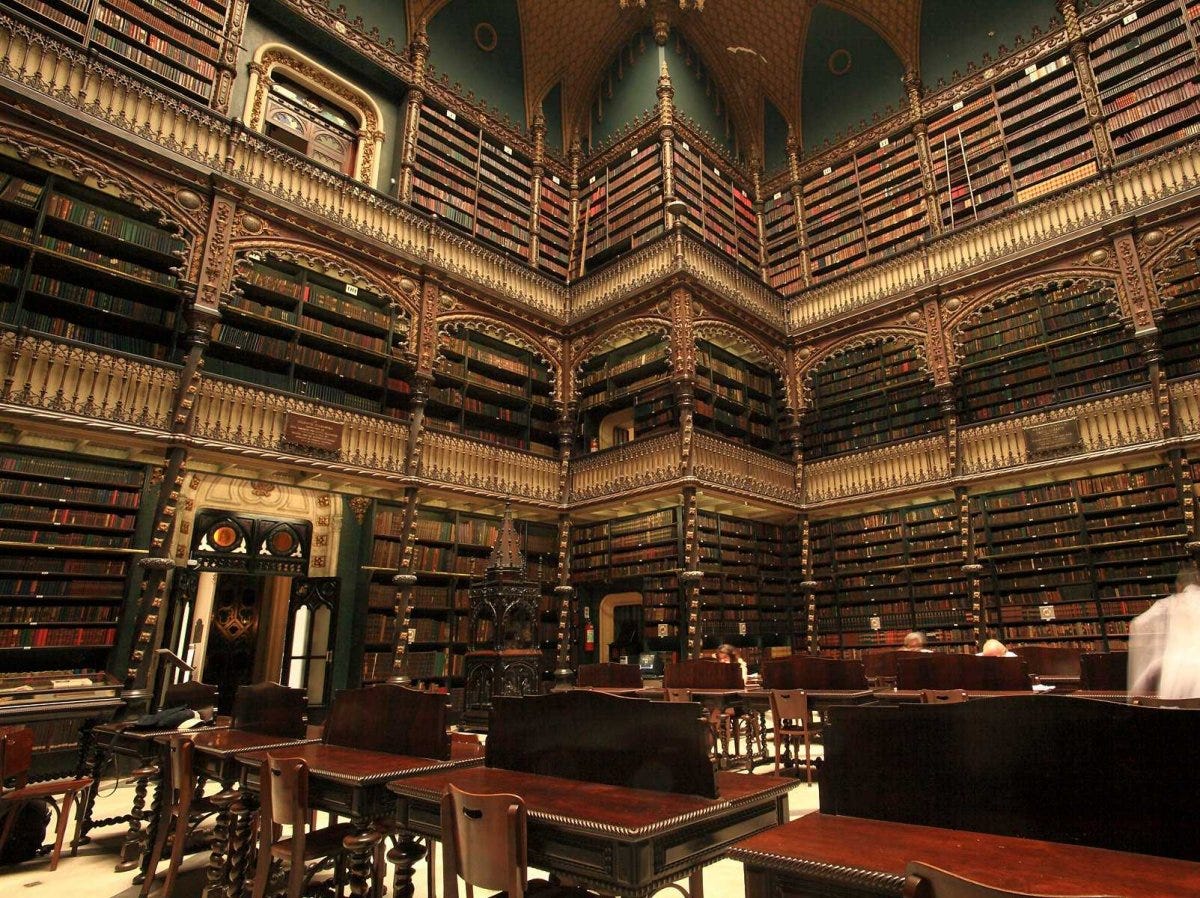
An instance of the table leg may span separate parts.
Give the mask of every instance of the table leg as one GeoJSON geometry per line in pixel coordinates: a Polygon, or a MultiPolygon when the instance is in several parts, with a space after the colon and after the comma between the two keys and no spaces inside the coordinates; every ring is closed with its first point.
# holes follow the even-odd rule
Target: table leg
{"type": "Polygon", "coordinates": [[[206,891],[208,898],[215,898],[226,895],[227,860],[230,848],[231,807],[238,798],[238,793],[229,788],[224,788],[221,792],[211,797],[211,801],[219,808],[215,821],[209,861],[206,873],[207,884],[206,891]]]}
{"type": "Polygon", "coordinates": [[[694,872],[689,875],[688,884],[688,890],[691,898],[704,898],[703,873],[703,869],[694,872]]]}
{"type": "Polygon", "coordinates": [[[134,771],[135,789],[129,816],[129,827],[120,851],[120,857],[114,871],[121,872],[130,870],[137,866],[143,840],[142,827],[146,797],[150,779],[158,773],[158,767],[147,765],[134,771]]]}
{"type": "MultiPolygon", "coordinates": [[[[90,841],[89,832],[98,825],[107,825],[108,821],[103,824],[93,819],[94,808],[100,787],[100,778],[101,772],[112,756],[107,746],[101,745],[93,737],[88,765],[84,772],[92,778],[92,782],[85,794],[83,799],[84,805],[80,810],[80,824],[81,844],[90,841]]],[[[118,822],[121,817],[110,822],[118,822]]]]}
{"type": "Polygon", "coordinates": [[[239,798],[229,807],[232,820],[229,837],[228,860],[228,871],[226,895],[230,898],[238,898],[244,891],[250,856],[253,850],[252,837],[252,811],[249,805],[250,797],[239,793],[239,798]]]}
{"type": "Polygon", "coordinates": [[[343,844],[349,855],[348,863],[350,892],[352,898],[365,898],[373,892],[371,882],[374,871],[374,852],[383,835],[366,824],[358,832],[344,837],[343,844]]]}
{"type": "MultiPolygon", "coordinates": [[[[410,834],[402,831],[396,834],[395,842],[387,853],[387,860],[394,864],[395,868],[392,898],[412,898],[415,890],[413,883],[413,870],[415,865],[426,853],[426,847],[410,834]]],[[[429,862],[433,864],[432,854],[429,862]]]]}

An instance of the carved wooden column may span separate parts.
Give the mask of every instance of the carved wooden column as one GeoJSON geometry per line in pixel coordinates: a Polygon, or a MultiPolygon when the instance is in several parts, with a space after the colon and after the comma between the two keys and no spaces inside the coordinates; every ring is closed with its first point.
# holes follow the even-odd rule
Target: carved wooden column
{"type": "Polygon", "coordinates": [[[957,475],[959,466],[959,454],[958,413],[954,386],[951,380],[948,354],[942,322],[939,293],[936,289],[923,298],[921,312],[910,317],[924,322],[927,352],[938,400],[941,408],[945,429],[946,446],[950,475],[957,475]]]}
{"type": "Polygon", "coordinates": [[[977,558],[974,542],[974,530],[971,523],[970,508],[970,501],[966,488],[957,486],[955,493],[958,506],[958,516],[960,541],[963,557],[961,569],[966,577],[968,594],[970,601],[969,619],[965,622],[971,623],[973,640],[977,646],[981,646],[984,638],[984,616],[982,606],[982,578],[984,567],[977,558]]]}
{"type": "Polygon", "coordinates": [[[792,130],[789,126],[787,141],[787,150],[789,173],[789,189],[793,198],[795,231],[800,250],[800,263],[803,288],[808,288],[812,285],[811,262],[807,241],[803,191],[800,176],[800,152],[799,143],[792,130]]]}
{"type": "Polygon", "coordinates": [[[240,49],[249,6],[249,0],[233,0],[229,7],[221,46],[216,67],[216,77],[211,105],[214,110],[223,115],[230,115],[231,88],[236,78],[238,53],[240,49]]]}
{"type": "Polygon", "coordinates": [[[392,579],[396,589],[394,611],[397,623],[393,646],[392,672],[387,682],[405,685],[412,682],[405,672],[405,657],[408,645],[413,606],[412,599],[413,588],[418,579],[413,570],[413,562],[415,535],[415,521],[419,489],[413,486],[405,489],[405,505],[401,531],[401,553],[399,571],[392,579]]]}
{"type": "Polygon", "coordinates": [[[1176,467],[1183,516],[1188,537],[1186,547],[1192,557],[1193,562],[1200,562],[1200,519],[1197,515],[1197,501],[1190,460],[1186,452],[1181,450],[1173,450],[1170,454],[1173,463],[1176,467]]]}
{"type": "Polygon", "coordinates": [[[416,159],[417,136],[422,104],[425,96],[424,88],[429,50],[429,44],[424,21],[422,19],[409,45],[409,59],[412,69],[412,84],[406,100],[403,129],[401,137],[401,155],[398,190],[397,196],[401,202],[411,202],[413,178],[416,159]]]}
{"type": "Polygon", "coordinates": [[[700,585],[704,573],[700,568],[700,550],[697,517],[696,487],[685,487],[683,491],[683,545],[684,549],[683,566],[679,578],[683,591],[686,616],[686,658],[696,659],[700,656],[703,635],[701,618],[700,585]]]}
{"type": "MultiPolygon", "coordinates": [[[[566,513],[560,513],[558,522],[557,549],[557,583],[553,589],[559,603],[558,611],[556,668],[553,673],[557,686],[567,686],[574,675],[571,664],[572,658],[572,617],[575,589],[570,583],[570,539],[571,523],[566,513]]],[[[571,439],[568,433],[567,442],[571,439]]]]}
{"type": "Polygon", "coordinates": [[[416,361],[412,387],[411,414],[409,425],[409,453],[407,473],[413,477],[420,474],[424,434],[424,414],[430,388],[434,379],[433,371],[437,352],[437,321],[440,290],[436,282],[426,279],[421,283],[418,313],[414,336],[415,342],[413,349],[416,361]]]}
{"type": "Polygon", "coordinates": [[[536,269],[539,265],[540,251],[540,204],[542,181],[545,174],[544,167],[545,141],[546,128],[544,116],[539,109],[534,118],[531,129],[534,145],[534,153],[531,170],[530,211],[530,223],[529,264],[536,269]]]}
{"type": "Polygon", "coordinates": [[[805,650],[811,654],[818,654],[820,650],[817,612],[815,598],[815,591],[818,585],[813,579],[812,572],[813,568],[811,546],[811,527],[807,514],[801,513],[798,518],[800,545],[800,565],[798,586],[805,622],[805,650]]]}
{"type": "Polygon", "coordinates": [[[760,161],[752,156],[752,188],[754,196],[753,209],[755,218],[757,239],[760,256],[759,274],[763,282],[769,284],[765,218],[762,182],[762,167],[760,161]]]}
{"type": "MultiPolygon", "coordinates": [[[[172,434],[187,435],[192,427],[204,353],[220,315],[219,304],[232,278],[232,255],[230,243],[239,198],[222,186],[214,190],[192,305],[184,311],[186,330],[183,338],[186,354],[179,378],[171,424],[172,434]]],[[[183,445],[175,445],[167,450],[162,486],[155,509],[149,553],[139,562],[145,572],[141,586],[133,645],[126,673],[126,701],[141,703],[148,698],[147,682],[154,653],[162,637],[162,611],[174,563],[169,553],[176,515],[176,508],[186,468],[187,450],[183,445]]]]}
{"type": "Polygon", "coordinates": [[[1115,156],[1108,133],[1105,116],[1091,65],[1087,42],[1080,24],[1075,0],[1056,0],[1057,9],[1063,20],[1069,43],[1069,51],[1087,115],[1100,172],[1109,173],[1115,165],[1115,156]]]}
{"type": "Polygon", "coordinates": [[[683,476],[692,476],[694,468],[692,448],[694,428],[694,413],[695,342],[692,324],[693,320],[692,295],[686,288],[680,287],[671,292],[670,311],[672,326],[671,343],[672,387],[679,409],[680,454],[679,459],[680,471],[683,476]]]}
{"type": "Polygon", "coordinates": [[[568,152],[569,174],[569,203],[570,233],[568,257],[568,269],[566,281],[569,285],[572,279],[572,271],[579,271],[582,267],[583,248],[579,243],[581,238],[579,226],[580,196],[580,174],[582,153],[578,137],[572,139],[568,152]]]}
{"type": "Polygon", "coordinates": [[[919,161],[929,232],[935,236],[941,234],[943,229],[940,208],[928,140],[928,126],[924,120],[923,95],[919,74],[913,70],[907,70],[904,76],[904,84],[908,97],[910,114],[913,121],[913,130],[919,161]]]}
{"type": "MultiPolygon", "coordinates": [[[[660,150],[662,157],[663,183],[663,215],[664,229],[668,231],[673,227],[677,216],[671,210],[672,202],[675,198],[674,159],[674,90],[666,63],[664,58],[660,63],[660,73],[656,90],[658,106],[660,150]]],[[[667,36],[663,33],[663,43],[667,36]]]]}

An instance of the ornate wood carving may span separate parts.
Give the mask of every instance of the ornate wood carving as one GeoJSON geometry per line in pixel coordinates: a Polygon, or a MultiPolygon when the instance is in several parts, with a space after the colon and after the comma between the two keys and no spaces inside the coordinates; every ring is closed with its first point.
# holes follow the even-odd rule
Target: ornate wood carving
{"type": "Polygon", "coordinates": [[[1140,261],[1136,243],[1131,232],[1123,231],[1111,235],[1119,272],[1121,289],[1118,295],[1126,318],[1133,322],[1135,329],[1139,332],[1154,328],[1154,311],[1158,304],[1151,285],[1146,277],[1140,261]]]}

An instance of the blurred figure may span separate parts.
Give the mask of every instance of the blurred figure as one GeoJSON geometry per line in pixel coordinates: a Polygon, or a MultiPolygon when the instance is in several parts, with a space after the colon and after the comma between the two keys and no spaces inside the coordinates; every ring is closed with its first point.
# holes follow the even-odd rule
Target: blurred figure
{"type": "Polygon", "coordinates": [[[917,631],[913,631],[906,634],[904,638],[901,650],[906,651],[929,651],[926,647],[926,638],[923,632],[917,631]]]}
{"type": "Polygon", "coordinates": [[[985,657],[1016,657],[1015,653],[1009,651],[1005,644],[993,638],[986,641],[978,655],[985,657]]]}
{"type": "Polygon", "coordinates": [[[722,644],[716,651],[716,660],[721,663],[737,664],[740,668],[744,684],[748,676],[748,667],[746,663],[739,655],[736,648],[730,644],[722,644]]]}
{"type": "Polygon", "coordinates": [[[1131,622],[1129,636],[1128,681],[1130,694],[1173,699],[1200,697],[1200,573],[1194,564],[1186,564],[1178,572],[1174,594],[1160,600],[1131,622]]]}

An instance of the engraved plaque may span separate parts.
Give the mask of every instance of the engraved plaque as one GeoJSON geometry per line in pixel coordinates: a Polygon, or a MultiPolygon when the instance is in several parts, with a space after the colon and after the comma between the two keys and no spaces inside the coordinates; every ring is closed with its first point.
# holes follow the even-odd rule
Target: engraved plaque
{"type": "Polygon", "coordinates": [[[1026,445],[1030,458],[1041,458],[1083,449],[1082,440],[1077,419],[1069,419],[1024,427],[1026,445]]]}
{"type": "Polygon", "coordinates": [[[336,451],[341,449],[344,426],[340,423],[288,412],[285,416],[283,439],[289,444],[327,451],[336,451]]]}

